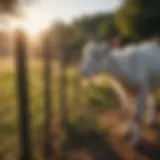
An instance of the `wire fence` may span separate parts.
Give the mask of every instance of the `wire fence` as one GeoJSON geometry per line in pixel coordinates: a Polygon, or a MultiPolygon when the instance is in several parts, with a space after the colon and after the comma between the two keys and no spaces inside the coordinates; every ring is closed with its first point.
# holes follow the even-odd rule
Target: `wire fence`
{"type": "MultiPolygon", "coordinates": [[[[0,94],[2,94],[0,114],[0,131],[1,129],[0,137],[1,141],[0,154],[0,159],[5,160],[14,159],[29,160],[34,158],[37,159],[49,159],[54,156],[56,156],[56,149],[54,139],[57,140],[53,137],[58,128],[53,128],[53,126],[60,127],[64,134],[68,113],[69,108],[66,106],[78,104],[78,87],[79,83],[78,81],[77,66],[70,68],[65,65],[65,53],[62,53],[59,61],[53,61],[50,55],[51,53],[51,48],[49,40],[46,39],[43,47],[44,57],[40,62],[32,62],[27,53],[26,38],[23,31],[18,31],[16,34],[16,46],[15,57],[10,58],[7,63],[13,65],[9,68],[7,66],[5,71],[3,67],[1,74],[4,76],[0,78],[1,88],[0,94]],[[37,66],[34,64],[37,63],[37,66]]],[[[6,60],[2,59],[3,63],[6,60]]]]}

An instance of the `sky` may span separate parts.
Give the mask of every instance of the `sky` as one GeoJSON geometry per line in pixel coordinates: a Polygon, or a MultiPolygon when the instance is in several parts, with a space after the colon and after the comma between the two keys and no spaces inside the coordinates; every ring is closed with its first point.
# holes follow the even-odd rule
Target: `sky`
{"type": "Polygon", "coordinates": [[[34,5],[29,6],[31,7],[25,8],[27,17],[23,22],[23,25],[33,34],[44,28],[50,24],[57,20],[62,20],[66,22],[70,22],[71,21],[76,17],[78,17],[85,14],[91,14],[99,12],[107,12],[112,11],[116,9],[120,6],[122,0],[37,0],[34,5]]]}
{"type": "Polygon", "coordinates": [[[55,19],[60,18],[64,20],[69,21],[75,17],[80,15],[83,14],[88,14],[103,11],[110,11],[116,9],[120,4],[121,0],[40,0],[40,2],[36,4],[32,7],[29,9],[31,10],[40,16],[37,15],[37,19],[39,17],[40,20],[40,18],[55,19]]]}

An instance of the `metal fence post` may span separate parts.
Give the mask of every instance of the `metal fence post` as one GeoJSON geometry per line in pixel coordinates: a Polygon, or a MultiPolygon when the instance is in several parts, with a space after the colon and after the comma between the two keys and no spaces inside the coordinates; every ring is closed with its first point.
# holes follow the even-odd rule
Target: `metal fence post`
{"type": "Polygon", "coordinates": [[[17,76],[17,83],[19,106],[19,112],[20,134],[21,152],[21,160],[31,160],[31,138],[29,116],[29,107],[28,90],[28,84],[27,79],[28,81],[27,72],[27,68],[26,64],[27,60],[26,55],[26,38],[25,34],[22,30],[18,30],[16,33],[16,58],[17,76]]]}

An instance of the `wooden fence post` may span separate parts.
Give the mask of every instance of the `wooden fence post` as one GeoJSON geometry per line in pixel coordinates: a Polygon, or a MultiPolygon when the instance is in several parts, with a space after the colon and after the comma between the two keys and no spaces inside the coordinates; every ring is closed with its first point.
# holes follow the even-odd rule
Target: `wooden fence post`
{"type": "Polygon", "coordinates": [[[67,129],[67,126],[68,122],[67,124],[68,113],[68,109],[66,99],[66,84],[67,86],[66,82],[67,84],[66,73],[66,56],[67,48],[61,46],[60,65],[60,73],[61,71],[60,76],[60,102],[61,118],[61,123],[64,133],[65,133],[67,129]]]}
{"type": "Polygon", "coordinates": [[[26,38],[25,34],[22,30],[18,30],[16,33],[16,58],[17,76],[17,86],[18,92],[19,108],[19,112],[20,134],[21,152],[21,160],[31,160],[31,140],[30,125],[29,116],[30,118],[29,111],[29,106],[28,89],[28,85],[27,68],[26,64],[27,60],[26,55],[26,38]]]}
{"type": "Polygon", "coordinates": [[[52,143],[53,145],[53,137],[51,132],[52,124],[52,68],[51,64],[52,60],[50,41],[49,42],[48,36],[45,40],[44,45],[44,72],[45,96],[45,144],[44,148],[45,156],[45,160],[48,160],[53,157],[54,153],[55,155],[53,148],[52,143]]]}

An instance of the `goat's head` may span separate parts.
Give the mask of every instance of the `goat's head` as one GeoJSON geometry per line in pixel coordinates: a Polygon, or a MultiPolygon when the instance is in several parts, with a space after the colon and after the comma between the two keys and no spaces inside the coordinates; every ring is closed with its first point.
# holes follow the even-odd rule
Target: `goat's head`
{"type": "Polygon", "coordinates": [[[83,57],[81,67],[81,74],[86,77],[91,76],[97,73],[101,73],[101,72],[105,71],[105,68],[107,64],[108,58],[107,58],[109,51],[109,47],[107,47],[107,45],[103,43],[99,43],[94,41],[90,41],[92,42],[86,43],[88,44],[84,46],[83,55],[83,57]]]}

